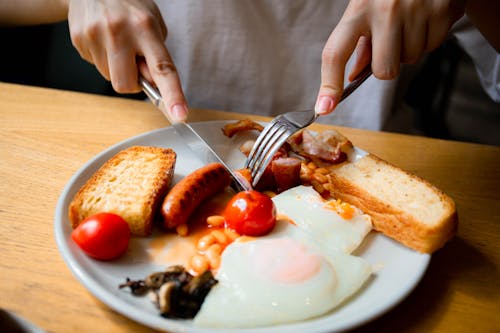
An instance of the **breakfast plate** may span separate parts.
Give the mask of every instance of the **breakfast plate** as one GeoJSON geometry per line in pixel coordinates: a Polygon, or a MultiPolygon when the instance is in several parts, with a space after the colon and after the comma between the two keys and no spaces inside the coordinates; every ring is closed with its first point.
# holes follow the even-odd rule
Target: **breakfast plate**
{"type": "MultiPolygon", "coordinates": [[[[173,181],[176,182],[202,165],[201,160],[190,151],[171,127],[167,127],[139,135],[121,142],[105,150],[86,163],[73,176],[64,189],[57,203],[54,226],[57,245],[62,256],[76,278],[95,296],[114,310],[142,324],[159,330],[177,332],[209,332],[213,329],[194,326],[191,320],[177,320],[162,318],[148,297],[134,297],[127,290],[117,288],[128,277],[132,279],[141,279],[151,273],[163,270],[168,263],[158,261],[151,256],[151,251],[155,237],[161,237],[161,231],[156,231],[152,237],[132,239],[127,253],[118,260],[107,262],[96,261],[86,256],[71,239],[71,228],[68,218],[68,206],[76,192],[102,164],[118,152],[128,147],[136,145],[145,145],[173,148],[177,154],[177,162],[173,181]]],[[[403,300],[417,285],[425,272],[430,260],[430,255],[418,253],[401,245],[379,233],[371,232],[354,254],[363,258],[374,267],[374,274],[361,290],[334,310],[322,316],[304,321],[275,326],[246,329],[217,329],[222,332],[329,332],[342,331],[359,326],[383,314],[403,300]]],[[[227,122],[221,121],[192,123],[193,127],[233,169],[241,168],[245,158],[237,148],[253,134],[242,135],[229,139],[223,135],[220,129],[227,122]]],[[[364,152],[358,149],[359,154],[364,152]]]]}

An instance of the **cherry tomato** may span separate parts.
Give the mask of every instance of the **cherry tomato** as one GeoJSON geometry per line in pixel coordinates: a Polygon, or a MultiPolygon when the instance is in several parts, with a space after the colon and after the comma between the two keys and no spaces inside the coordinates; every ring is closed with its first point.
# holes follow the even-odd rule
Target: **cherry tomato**
{"type": "Polygon", "coordinates": [[[87,218],[72,232],[71,236],[74,242],[88,255],[99,260],[109,260],[114,259],[124,254],[127,250],[130,238],[130,229],[128,224],[121,216],[111,213],[98,213],[87,218]]]}
{"type": "Polygon", "coordinates": [[[276,209],[273,202],[268,196],[257,191],[252,190],[237,193],[228,203],[223,213],[227,226],[242,235],[253,236],[261,236],[267,234],[273,229],[276,222],[276,209]]]}

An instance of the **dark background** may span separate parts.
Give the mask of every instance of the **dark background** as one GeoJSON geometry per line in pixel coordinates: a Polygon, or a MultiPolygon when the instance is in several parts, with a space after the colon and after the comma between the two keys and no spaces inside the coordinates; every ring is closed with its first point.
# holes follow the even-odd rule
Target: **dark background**
{"type": "MultiPolygon", "coordinates": [[[[494,103],[483,91],[474,68],[470,60],[453,41],[447,41],[442,47],[430,54],[414,80],[405,94],[406,107],[402,117],[405,126],[390,125],[384,130],[455,140],[495,145],[500,145],[500,104],[494,103]]],[[[71,44],[67,23],[63,22],[57,24],[29,27],[0,27],[0,36],[3,47],[0,53],[0,81],[108,95],[117,96],[109,82],[102,78],[94,66],[82,60],[71,44]]],[[[125,95],[126,98],[145,99],[143,94],[125,95]]]]}

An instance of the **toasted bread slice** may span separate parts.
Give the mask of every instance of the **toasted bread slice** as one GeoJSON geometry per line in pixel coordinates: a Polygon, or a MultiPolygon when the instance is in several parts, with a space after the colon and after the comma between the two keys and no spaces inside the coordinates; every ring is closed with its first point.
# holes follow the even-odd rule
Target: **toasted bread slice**
{"type": "Polygon", "coordinates": [[[100,212],[110,212],[120,215],[129,225],[132,234],[138,236],[146,236],[151,234],[154,217],[159,206],[170,186],[173,177],[176,158],[176,153],[171,149],[142,146],[133,146],[118,153],[110,159],[89,179],[77,193],[69,206],[69,218],[73,228],[77,227],[85,218],[100,212]]]}
{"type": "Polygon", "coordinates": [[[372,217],[373,225],[375,229],[411,248],[424,253],[431,253],[444,245],[456,232],[458,219],[455,205],[452,199],[427,181],[417,176],[407,172],[371,154],[369,154],[354,162],[346,162],[331,168],[329,178],[331,195],[356,206],[372,217]]]}

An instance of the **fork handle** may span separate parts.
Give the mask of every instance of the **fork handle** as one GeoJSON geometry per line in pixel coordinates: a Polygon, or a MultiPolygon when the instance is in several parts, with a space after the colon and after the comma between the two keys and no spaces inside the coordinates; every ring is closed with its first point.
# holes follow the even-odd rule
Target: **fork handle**
{"type": "Polygon", "coordinates": [[[358,75],[358,76],[345,87],[341,96],[339,102],[345,99],[346,98],[356,90],[366,79],[372,75],[371,64],[368,64],[358,75]]]}

